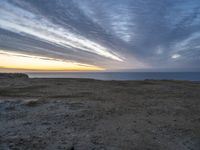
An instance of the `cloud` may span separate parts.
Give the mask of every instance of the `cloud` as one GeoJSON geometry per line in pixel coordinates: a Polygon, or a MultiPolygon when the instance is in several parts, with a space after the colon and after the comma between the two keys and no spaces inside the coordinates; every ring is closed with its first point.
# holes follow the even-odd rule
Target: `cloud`
{"type": "Polygon", "coordinates": [[[0,48],[7,51],[15,51],[37,55],[45,56],[58,59],[73,61],[99,66],[109,69],[126,68],[146,68],[150,67],[157,68],[172,68],[177,67],[184,68],[184,66],[195,68],[199,71],[200,67],[195,63],[200,62],[199,54],[200,56],[200,0],[194,0],[190,1],[186,0],[161,0],[157,1],[153,0],[123,0],[86,0],[82,1],[78,0],[70,0],[66,1],[60,0],[28,0],[5,0],[0,2],[0,48]]]}
{"type": "Polygon", "coordinates": [[[170,57],[173,59],[177,59],[181,57],[181,55],[177,54],[175,54],[170,57]]]}
{"type": "Polygon", "coordinates": [[[58,25],[55,25],[50,22],[46,19],[42,17],[40,18],[34,14],[32,13],[5,2],[4,2],[0,11],[0,12],[2,16],[0,22],[0,27],[3,29],[18,33],[19,34],[24,34],[28,36],[33,36],[33,38],[37,38],[48,43],[54,44],[69,49],[73,49],[80,50],[92,53],[112,59],[119,61],[123,61],[120,57],[112,53],[111,51],[104,47],[80,35],[73,33],[62,27],[58,25]]]}
{"type": "Polygon", "coordinates": [[[79,70],[86,71],[98,71],[103,70],[105,69],[96,66],[85,64],[70,61],[66,61],[48,57],[44,57],[33,55],[29,55],[21,53],[13,52],[8,52],[1,50],[0,51],[0,58],[2,62],[1,63],[1,68],[6,69],[19,69],[28,70],[32,70],[55,71],[81,71],[79,70]],[[14,62],[13,64],[9,62],[14,62]]]}

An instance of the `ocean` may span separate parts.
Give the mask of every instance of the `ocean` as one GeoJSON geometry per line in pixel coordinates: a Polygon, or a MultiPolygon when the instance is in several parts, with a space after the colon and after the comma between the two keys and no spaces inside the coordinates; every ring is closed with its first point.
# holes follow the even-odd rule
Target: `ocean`
{"type": "Polygon", "coordinates": [[[37,72],[32,73],[26,73],[28,74],[30,78],[87,78],[103,80],[144,80],[148,79],[159,80],[185,80],[196,81],[200,81],[200,72],[67,72],[63,73],[59,72],[43,73],[39,72],[37,72]]]}

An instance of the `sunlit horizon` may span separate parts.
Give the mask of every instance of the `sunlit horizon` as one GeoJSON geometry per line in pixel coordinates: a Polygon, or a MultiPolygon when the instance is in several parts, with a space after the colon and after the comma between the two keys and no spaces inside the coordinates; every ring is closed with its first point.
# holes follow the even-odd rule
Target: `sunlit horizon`
{"type": "Polygon", "coordinates": [[[59,59],[55,59],[48,57],[43,57],[34,55],[30,55],[22,53],[14,52],[9,52],[1,50],[0,51],[0,58],[1,64],[0,69],[5,69],[9,71],[10,68],[12,72],[12,69],[20,71],[64,71],[96,71],[105,70],[105,69],[100,67],[91,65],[74,62],[61,60],[59,59]]]}

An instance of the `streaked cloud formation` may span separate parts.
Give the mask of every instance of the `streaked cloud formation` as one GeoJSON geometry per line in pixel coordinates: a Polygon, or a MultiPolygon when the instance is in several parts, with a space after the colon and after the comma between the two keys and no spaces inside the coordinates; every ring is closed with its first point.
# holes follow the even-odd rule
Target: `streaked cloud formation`
{"type": "Polygon", "coordinates": [[[44,57],[49,58],[53,61],[57,61],[70,62],[103,68],[110,70],[115,69],[155,68],[194,68],[199,71],[200,55],[200,0],[194,0],[190,1],[186,0],[158,0],[160,1],[151,0],[75,0],[0,0],[0,49],[11,54],[15,53],[32,56],[40,56],[39,59],[44,57]]]}
{"type": "Polygon", "coordinates": [[[58,60],[46,57],[37,56],[33,55],[29,55],[21,53],[12,52],[8,52],[0,50],[0,54],[1,66],[0,66],[2,69],[6,68],[13,69],[39,71],[82,71],[101,71],[105,69],[98,67],[90,65],[79,63],[61,60],[58,60]],[[14,63],[9,63],[12,62],[14,63]]]}

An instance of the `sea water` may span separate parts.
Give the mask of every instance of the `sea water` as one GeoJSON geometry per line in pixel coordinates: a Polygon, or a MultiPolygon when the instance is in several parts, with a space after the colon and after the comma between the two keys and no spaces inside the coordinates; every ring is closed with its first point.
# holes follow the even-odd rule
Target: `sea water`
{"type": "Polygon", "coordinates": [[[103,80],[143,80],[147,79],[160,80],[183,80],[200,81],[200,72],[63,72],[49,72],[47,73],[35,72],[33,73],[26,73],[28,74],[30,78],[87,78],[103,80]]]}

